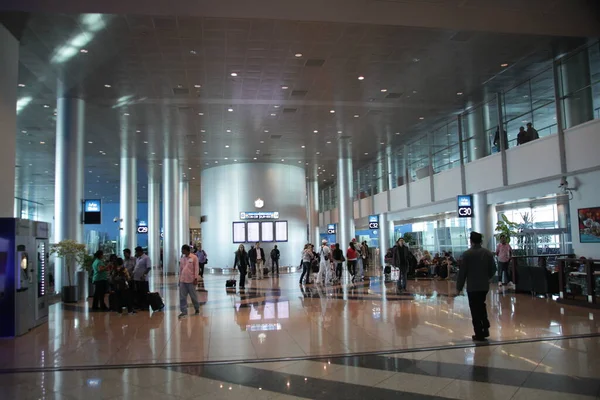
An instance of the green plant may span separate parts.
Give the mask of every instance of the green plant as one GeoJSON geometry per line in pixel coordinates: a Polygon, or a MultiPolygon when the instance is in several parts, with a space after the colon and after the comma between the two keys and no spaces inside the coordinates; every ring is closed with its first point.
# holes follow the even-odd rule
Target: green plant
{"type": "Polygon", "coordinates": [[[405,233],[402,238],[404,239],[404,242],[411,246],[415,245],[416,243],[416,241],[414,237],[411,233],[405,233]]]}
{"type": "Polygon", "coordinates": [[[74,264],[82,265],[86,255],[86,246],[74,240],[67,239],[55,244],[51,245],[50,254],[56,254],[56,256],[64,260],[67,271],[69,286],[73,286],[72,281],[74,264]]]}
{"type": "Polygon", "coordinates": [[[501,214],[496,226],[495,230],[497,233],[496,237],[499,241],[501,236],[505,236],[508,244],[512,238],[517,236],[519,232],[520,224],[515,223],[511,221],[503,214],[501,214]]]}
{"type": "Polygon", "coordinates": [[[81,269],[86,271],[89,273],[91,273],[93,269],[92,270],[93,261],[94,263],[94,258],[93,256],[89,254],[85,254],[83,261],[81,265],[81,269]]]}

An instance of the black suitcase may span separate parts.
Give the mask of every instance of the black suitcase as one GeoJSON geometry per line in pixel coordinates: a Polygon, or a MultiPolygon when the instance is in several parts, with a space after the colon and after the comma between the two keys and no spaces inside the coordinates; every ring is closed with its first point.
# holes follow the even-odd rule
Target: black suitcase
{"type": "Polygon", "coordinates": [[[161,311],[164,307],[164,303],[159,293],[157,292],[151,292],[147,294],[147,301],[154,312],[155,311],[161,311]]]}
{"type": "Polygon", "coordinates": [[[269,272],[269,268],[268,267],[264,267],[263,270],[263,274],[264,276],[268,276],[269,272]]]}
{"type": "Polygon", "coordinates": [[[226,281],[226,288],[235,288],[237,283],[238,282],[234,279],[230,279],[226,281]]]}
{"type": "Polygon", "coordinates": [[[112,311],[120,312],[121,311],[121,307],[118,300],[117,294],[114,292],[113,292],[109,294],[108,302],[109,300],[109,309],[112,311]]]}
{"type": "Polygon", "coordinates": [[[385,266],[384,269],[384,274],[390,274],[391,272],[391,267],[389,266],[385,266]]]}

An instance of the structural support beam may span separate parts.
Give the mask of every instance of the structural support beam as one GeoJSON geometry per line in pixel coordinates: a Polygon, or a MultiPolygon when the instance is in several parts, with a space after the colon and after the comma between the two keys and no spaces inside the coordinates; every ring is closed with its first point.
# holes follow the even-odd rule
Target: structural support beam
{"type": "Polygon", "coordinates": [[[179,187],[178,160],[174,158],[165,158],[163,161],[163,227],[164,231],[163,246],[163,272],[168,275],[173,275],[177,272],[179,251],[179,237],[178,214],[177,210],[180,206],[178,193],[179,187]]]}
{"type": "Polygon", "coordinates": [[[347,139],[340,139],[337,172],[337,185],[339,205],[339,225],[337,233],[339,240],[340,246],[347,246],[354,236],[354,221],[353,190],[353,165],[351,147],[347,139]]]}
{"type": "MultiPolygon", "coordinates": [[[[84,181],[84,131],[85,103],[83,99],[75,98],[59,97],[57,101],[55,175],[55,210],[54,233],[53,241],[57,243],[66,239],[75,240],[79,242],[83,241],[81,214],[82,208],[84,181]]],[[[67,269],[63,267],[62,259],[56,258],[55,263],[55,288],[61,288],[69,283],[69,278],[66,274],[67,269]]],[[[70,277],[72,285],[75,277],[70,277]]],[[[58,92],[61,93],[60,83],[58,92]]]]}
{"type": "MultiPolygon", "coordinates": [[[[150,160],[148,175],[148,253],[153,267],[160,266],[160,232],[161,228],[160,217],[160,185],[158,177],[158,171],[155,165],[150,160]]],[[[153,278],[155,274],[150,274],[150,287],[151,291],[154,286],[153,278]]]]}
{"type": "Polygon", "coordinates": [[[179,200],[180,204],[179,209],[179,240],[180,242],[178,246],[180,247],[185,244],[189,244],[190,240],[189,208],[189,181],[180,181],[179,186],[179,200]]]}
{"type": "Polygon", "coordinates": [[[121,143],[120,166],[120,217],[121,221],[120,228],[120,254],[125,247],[133,250],[137,245],[137,162],[133,140],[128,136],[128,124],[127,117],[122,117],[121,128],[121,143]]]}
{"type": "Polygon", "coordinates": [[[307,204],[308,222],[308,241],[316,246],[318,245],[319,235],[319,195],[318,182],[315,176],[311,176],[308,181],[307,188],[308,200],[307,204]]]}

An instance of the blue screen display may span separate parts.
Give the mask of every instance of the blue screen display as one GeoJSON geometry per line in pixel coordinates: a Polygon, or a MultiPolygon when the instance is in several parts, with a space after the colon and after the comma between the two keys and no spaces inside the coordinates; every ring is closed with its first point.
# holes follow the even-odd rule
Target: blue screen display
{"type": "Polygon", "coordinates": [[[101,201],[99,200],[85,200],[84,207],[84,212],[100,212],[101,210],[101,201]]]}

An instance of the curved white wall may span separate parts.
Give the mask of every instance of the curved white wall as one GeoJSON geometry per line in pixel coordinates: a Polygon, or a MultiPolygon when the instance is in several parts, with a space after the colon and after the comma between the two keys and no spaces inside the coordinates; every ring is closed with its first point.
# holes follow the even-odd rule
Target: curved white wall
{"type": "Polygon", "coordinates": [[[202,214],[208,218],[202,225],[203,248],[207,251],[210,267],[231,267],[234,260],[234,253],[239,245],[233,243],[232,232],[232,222],[240,220],[240,211],[259,211],[254,206],[254,201],[259,197],[264,200],[265,204],[261,211],[279,211],[281,220],[288,220],[288,242],[272,243],[262,243],[267,259],[274,244],[277,244],[281,252],[280,265],[299,265],[301,251],[307,239],[306,184],[305,168],[273,163],[237,163],[235,164],[210,168],[203,171],[201,177],[201,194],[202,214]]]}

